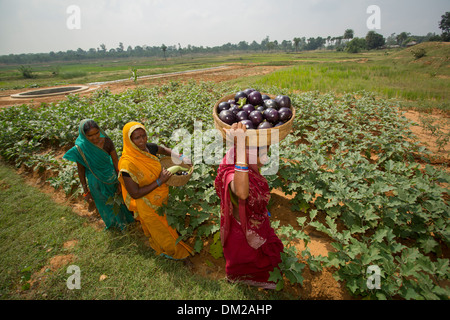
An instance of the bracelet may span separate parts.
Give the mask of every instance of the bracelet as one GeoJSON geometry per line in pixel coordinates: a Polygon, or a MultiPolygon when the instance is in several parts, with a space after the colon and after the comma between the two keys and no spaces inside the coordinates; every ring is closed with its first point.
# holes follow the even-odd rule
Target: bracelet
{"type": "Polygon", "coordinates": [[[161,180],[160,182],[159,177],[156,181],[157,184],[160,188],[161,184],[161,180]]]}
{"type": "Polygon", "coordinates": [[[182,160],[185,156],[186,155],[180,154],[179,158],[182,162],[182,160]]]}
{"type": "Polygon", "coordinates": [[[84,192],[83,196],[86,197],[90,194],[90,191],[89,191],[85,193],[84,192]]]}
{"type": "Polygon", "coordinates": [[[235,171],[246,173],[248,173],[249,170],[248,167],[244,167],[235,165],[235,171]]]}
{"type": "Polygon", "coordinates": [[[235,165],[242,165],[248,167],[248,164],[243,162],[236,162],[235,165]]]}

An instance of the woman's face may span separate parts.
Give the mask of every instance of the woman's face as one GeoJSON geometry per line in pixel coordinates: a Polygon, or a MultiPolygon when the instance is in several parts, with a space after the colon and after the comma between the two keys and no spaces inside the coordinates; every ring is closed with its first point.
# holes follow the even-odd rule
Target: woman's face
{"type": "Polygon", "coordinates": [[[131,135],[131,140],[137,147],[143,151],[146,151],[147,137],[147,135],[144,129],[141,128],[135,129],[131,135]]]}
{"type": "Polygon", "coordinates": [[[97,128],[92,128],[85,132],[86,137],[90,142],[94,144],[98,144],[100,140],[100,130],[97,128]]]}

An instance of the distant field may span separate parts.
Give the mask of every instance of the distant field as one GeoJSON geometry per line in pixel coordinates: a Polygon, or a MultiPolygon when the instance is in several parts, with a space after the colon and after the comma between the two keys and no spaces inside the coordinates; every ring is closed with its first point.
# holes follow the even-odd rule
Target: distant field
{"type": "Polygon", "coordinates": [[[450,111],[450,43],[428,42],[406,49],[369,51],[355,54],[332,51],[313,51],[293,53],[269,53],[214,55],[183,56],[166,60],[158,58],[147,58],[64,63],[40,64],[31,66],[35,78],[25,79],[19,71],[19,66],[0,66],[0,89],[14,89],[77,83],[81,84],[102,81],[108,81],[132,78],[132,68],[138,69],[138,76],[150,75],[214,67],[222,65],[237,64],[243,65],[254,64],[264,66],[287,66],[266,76],[244,77],[233,82],[241,85],[258,86],[274,86],[294,92],[305,91],[335,92],[341,94],[347,92],[355,92],[363,90],[375,92],[381,97],[399,99],[408,107],[422,109],[435,108],[450,111]],[[426,54],[417,60],[413,53],[421,49],[426,54]]]}
{"type": "Polygon", "coordinates": [[[33,71],[34,78],[30,79],[25,79],[19,70],[20,65],[16,65],[0,66],[0,89],[16,89],[30,87],[47,86],[76,83],[82,84],[100,81],[108,81],[132,78],[132,68],[138,69],[138,76],[150,75],[214,67],[229,64],[262,64],[290,65],[295,63],[296,56],[289,54],[234,54],[230,55],[209,55],[183,56],[166,60],[158,58],[118,59],[110,59],[91,61],[86,61],[63,63],[50,63],[30,65],[33,71]]]}

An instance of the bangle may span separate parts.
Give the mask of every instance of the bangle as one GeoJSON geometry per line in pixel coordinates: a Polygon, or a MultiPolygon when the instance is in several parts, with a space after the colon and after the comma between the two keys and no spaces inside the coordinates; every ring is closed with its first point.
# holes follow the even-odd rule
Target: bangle
{"type": "Polygon", "coordinates": [[[160,182],[159,177],[156,181],[157,184],[160,188],[161,184],[161,180],[160,182]]]}
{"type": "Polygon", "coordinates": [[[82,195],[85,197],[89,195],[90,193],[90,191],[87,192],[82,195]]]}
{"type": "Polygon", "coordinates": [[[248,167],[248,164],[243,162],[236,162],[235,165],[242,165],[248,167]]]}
{"type": "Polygon", "coordinates": [[[248,173],[249,169],[248,171],[248,167],[244,167],[235,165],[235,171],[246,173],[248,173]]]}
{"type": "Polygon", "coordinates": [[[185,156],[186,155],[180,154],[179,159],[182,160],[185,156]]]}

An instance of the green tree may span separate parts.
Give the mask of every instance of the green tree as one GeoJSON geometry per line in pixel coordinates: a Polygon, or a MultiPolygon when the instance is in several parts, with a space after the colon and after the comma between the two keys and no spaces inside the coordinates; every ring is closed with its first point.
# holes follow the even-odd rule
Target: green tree
{"type": "Polygon", "coordinates": [[[248,50],[249,46],[249,44],[245,41],[240,41],[237,46],[238,46],[238,49],[241,50],[248,50]]]}
{"type": "Polygon", "coordinates": [[[301,40],[301,39],[297,37],[296,36],[293,40],[295,49],[296,49],[297,52],[299,48],[299,44],[301,40]]]}
{"type": "Polygon", "coordinates": [[[446,12],[445,14],[440,17],[442,18],[439,24],[439,27],[442,31],[443,32],[441,37],[443,41],[450,41],[450,12],[446,12]]]}
{"type": "Polygon", "coordinates": [[[270,41],[266,43],[266,46],[269,52],[275,48],[275,44],[274,42],[270,42],[270,41]]]}
{"type": "Polygon", "coordinates": [[[269,37],[270,36],[266,36],[266,38],[261,41],[261,48],[263,52],[265,48],[269,49],[267,45],[270,42],[269,37]]]}
{"type": "Polygon", "coordinates": [[[405,41],[407,40],[410,35],[410,33],[403,32],[401,33],[400,34],[396,36],[397,44],[401,46],[403,46],[407,43],[405,41]]]}
{"type": "Polygon", "coordinates": [[[164,44],[162,44],[161,49],[163,52],[164,58],[166,61],[166,54],[167,46],[164,44]]]}
{"type": "Polygon", "coordinates": [[[365,39],[366,41],[366,46],[368,50],[376,49],[384,45],[385,43],[385,38],[380,34],[379,34],[372,30],[368,32],[365,39]]]}
{"type": "Polygon", "coordinates": [[[353,38],[347,45],[345,50],[350,53],[357,53],[365,49],[366,47],[366,40],[363,38],[353,38]]]}
{"type": "Polygon", "coordinates": [[[346,29],[344,33],[343,39],[347,40],[352,39],[353,39],[354,35],[354,31],[351,29],[346,29]]]}
{"type": "Polygon", "coordinates": [[[105,44],[101,44],[100,46],[100,50],[99,51],[103,53],[104,53],[106,52],[106,48],[105,44]]]}

